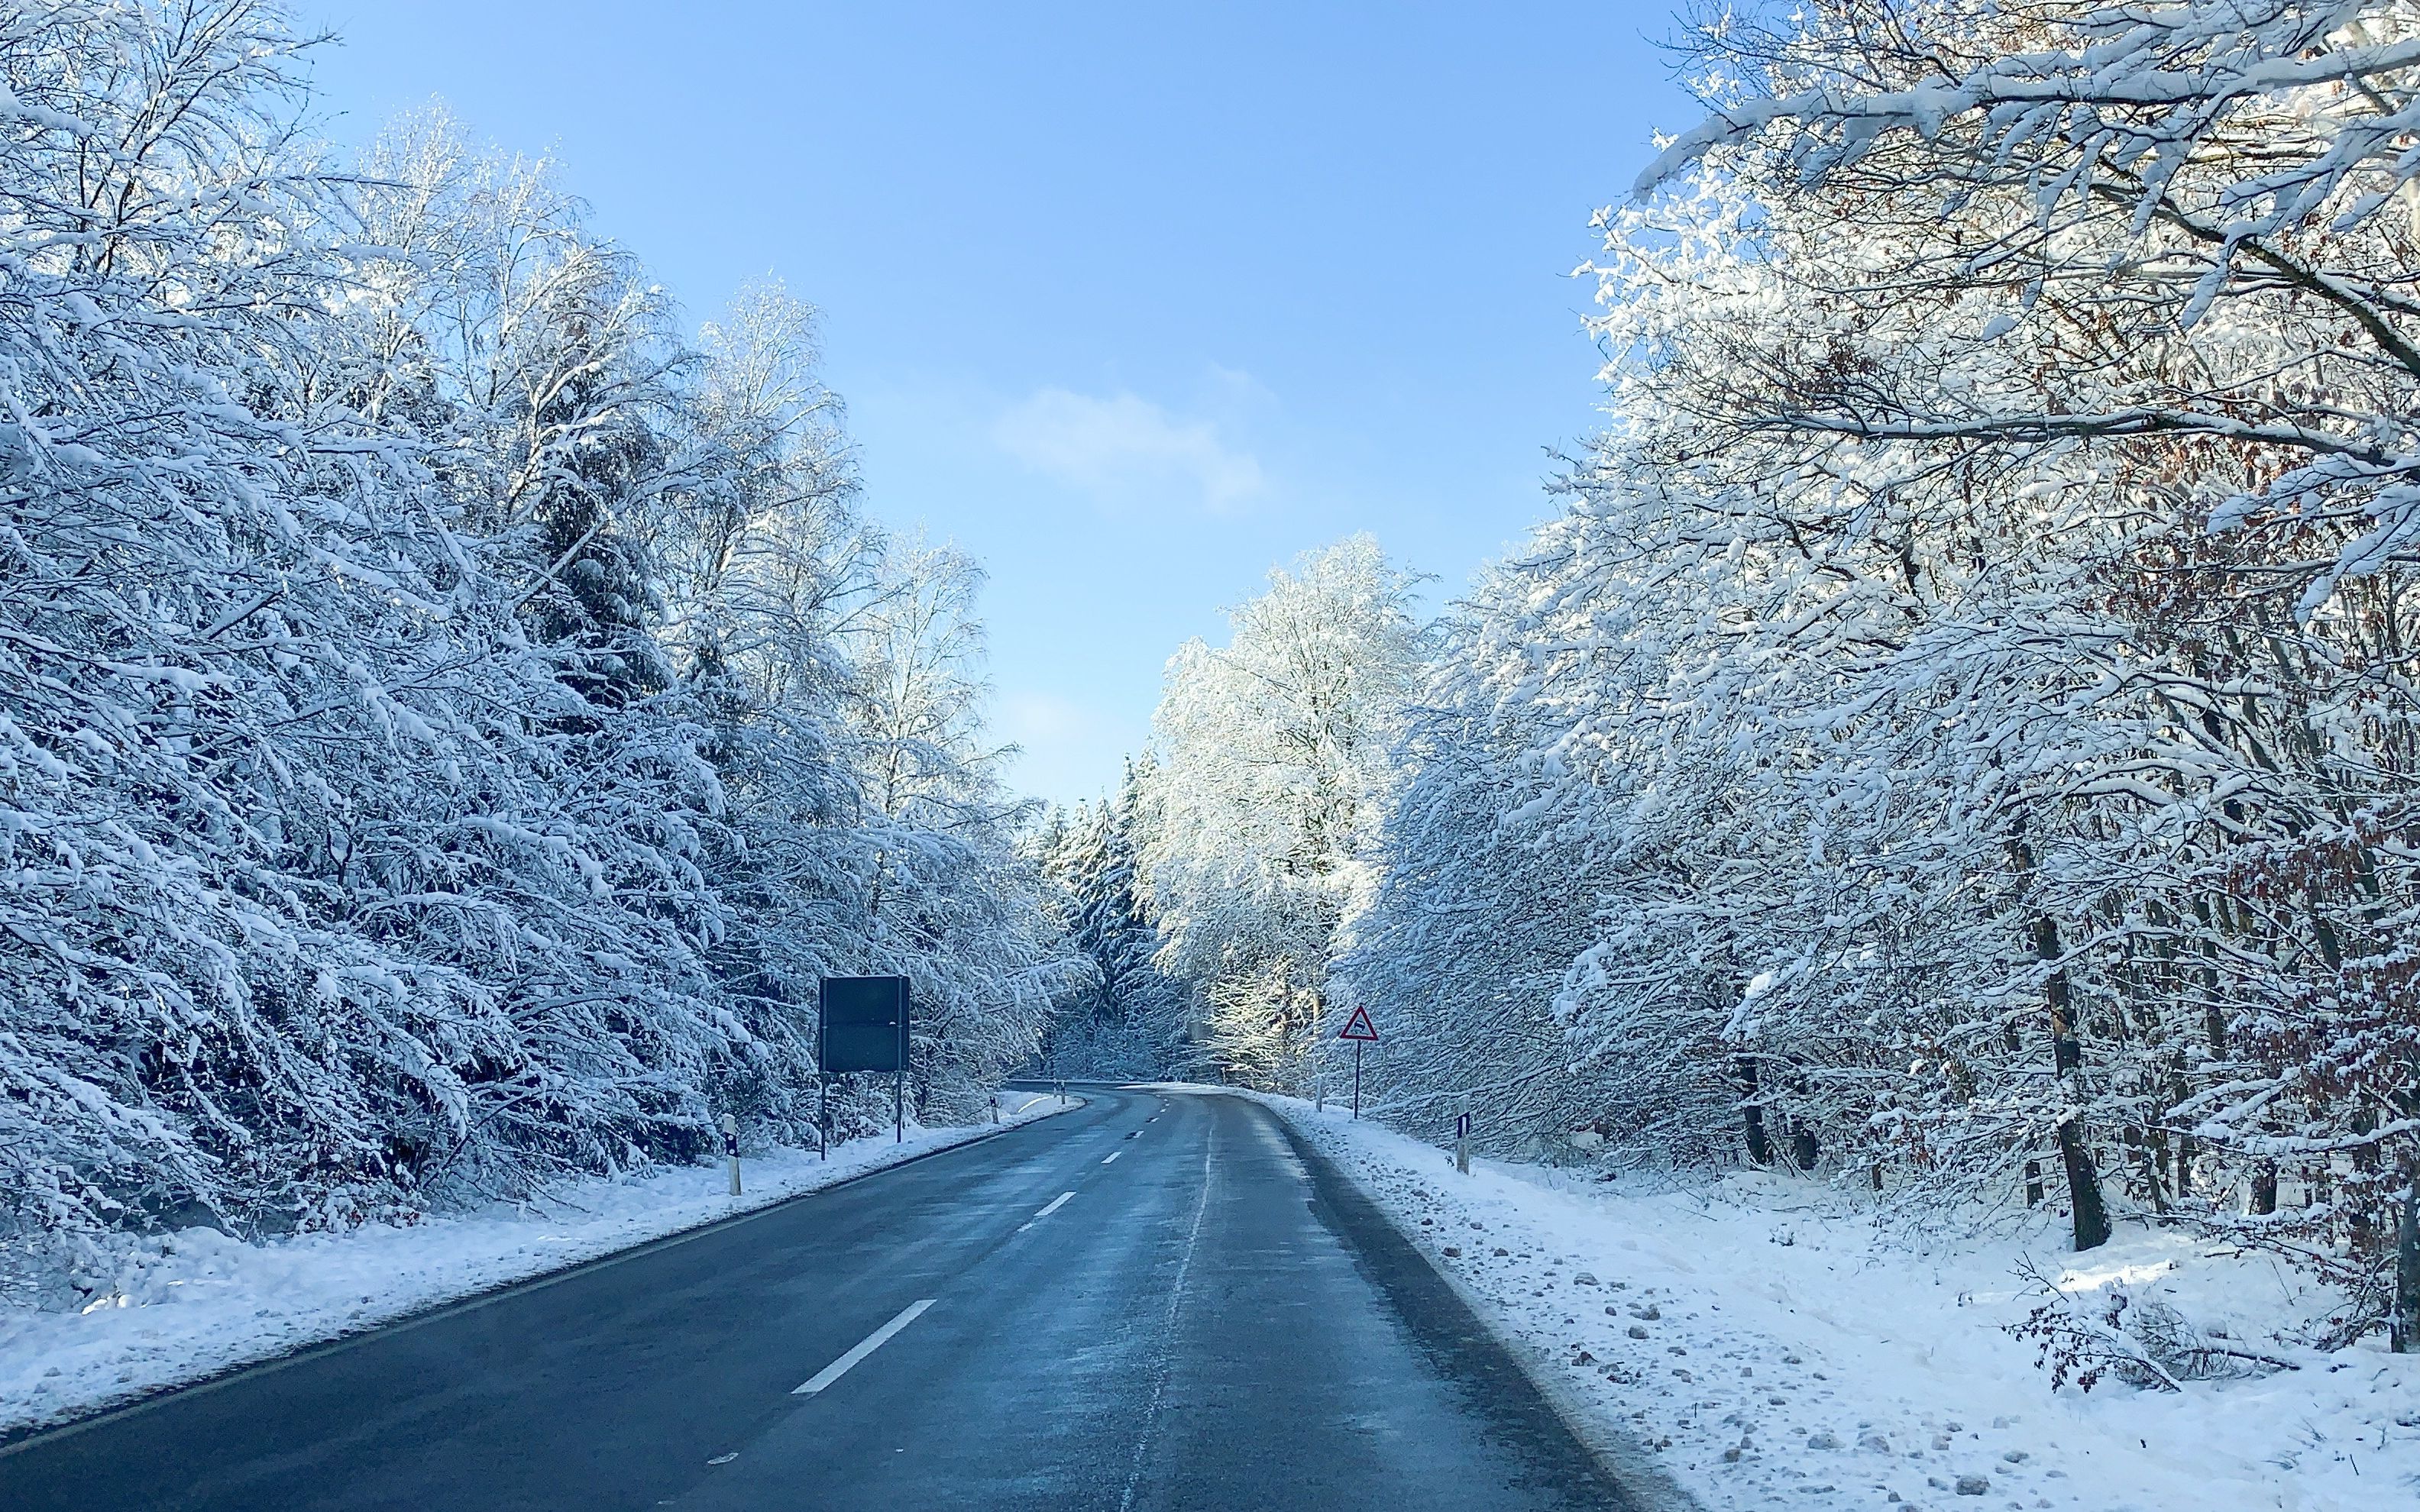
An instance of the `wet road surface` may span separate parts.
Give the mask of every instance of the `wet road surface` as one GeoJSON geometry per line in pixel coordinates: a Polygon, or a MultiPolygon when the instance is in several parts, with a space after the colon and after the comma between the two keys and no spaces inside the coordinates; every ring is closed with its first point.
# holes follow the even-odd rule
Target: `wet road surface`
{"type": "Polygon", "coordinates": [[[1626,1501],[1453,1293],[1368,1203],[1256,1103],[1214,1093],[1085,1088],[1086,1107],[785,1204],[0,1450],[0,1504],[15,1512],[131,1509],[1313,1509],[1327,1512],[1626,1507],[1626,1501]]]}

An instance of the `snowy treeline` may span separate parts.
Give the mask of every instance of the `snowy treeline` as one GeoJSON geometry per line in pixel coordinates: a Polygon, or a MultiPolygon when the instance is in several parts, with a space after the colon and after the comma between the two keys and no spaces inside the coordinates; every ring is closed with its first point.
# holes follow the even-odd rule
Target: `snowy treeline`
{"type": "Polygon", "coordinates": [[[1305,557],[1293,571],[1273,571],[1267,591],[1230,611],[1230,644],[1186,643],[1169,661],[1152,748],[1129,767],[1118,798],[1056,817],[1039,844],[1075,944],[1104,982],[1052,1036],[1053,1064],[1071,1071],[1140,1064],[1265,1087],[1306,1087],[1316,1073],[1317,1032],[1339,983],[1330,967],[1342,922],[1365,907],[1376,876],[1367,861],[1404,704],[1419,672],[1422,634],[1411,608],[1416,579],[1388,562],[1374,540],[1362,534],[1305,557]]]}
{"type": "MultiPolygon", "coordinates": [[[[1822,0],[1770,26],[1730,13],[1698,35],[1707,124],[1671,143],[1627,206],[1604,213],[1596,278],[1611,424],[1570,475],[1566,508],[1439,625],[1415,697],[1367,727],[1394,733],[1392,772],[1342,786],[1387,794],[1375,838],[1332,869],[1285,863],[1233,806],[1269,762],[1236,748],[1257,713],[1179,657],[1162,717],[1164,831],[1152,873],[1171,970],[1251,998],[1271,1034],[1347,995],[1377,1016],[1390,1115],[1435,1134],[1466,1092],[1499,1145],[1583,1134],[1642,1159],[1792,1162],[1913,1204],[2050,1203],[2089,1247],[2124,1213],[2163,1214],[2286,1251],[2350,1288],[2350,1329],[2380,1316],[2403,1237],[2405,1306],[2420,1308],[2412,1198],[2420,1155],[2420,909],[2414,631],[2404,594],[2420,582],[2420,8],[2399,3],[1822,0]],[[1302,907],[1264,903],[1252,886],[1300,876],[1302,907]]],[[[1301,1085],[1230,1031],[1230,1072],[1301,1085]]],[[[1372,648],[1373,687],[1401,676],[1393,649],[1372,648]]]]}
{"type": "Polygon", "coordinates": [[[1148,769],[1155,820],[1143,855],[1163,938],[1161,961],[1197,994],[1197,1026],[1209,1058],[1227,1075],[1257,1085],[1302,1086],[1331,990],[1327,966],[1342,921],[1363,905],[1374,877],[1363,859],[1388,774],[1388,749],[1419,662],[1419,633],[1409,604],[1415,580],[1387,561],[1373,538],[1357,535],[1271,575],[1269,590],[1233,611],[1230,645],[1186,644],[1171,660],[1155,724],[1157,761],[1148,769]]]}
{"type": "Polygon", "coordinates": [[[1075,964],[1061,955],[981,733],[974,569],[950,553],[889,540],[861,518],[839,402],[817,379],[812,311],[768,284],[690,341],[644,270],[597,233],[544,164],[479,148],[440,114],[405,121],[354,162],[303,134],[302,47],[277,7],[245,0],[50,0],[0,9],[0,1242],[22,1250],[97,1229],[209,1220],[242,1230],[319,1224],[708,1149],[714,1118],[737,1110],[756,1137],[810,1138],[814,983],[826,971],[904,970],[917,988],[916,1105],[939,1119],[971,1113],[986,1085],[1027,1057],[1075,964]]]}
{"type": "Polygon", "coordinates": [[[1142,1078],[1180,1074],[1198,1065],[1186,988],[1159,965],[1161,939],[1153,913],[1141,859],[1153,822],[1146,793],[1152,770],[1148,756],[1140,767],[1130,763],[1117,797],[1054,812],[1036,842],[1053,909],[1067,947],[1090,968],[1076,990],[1062,999],[1044,1043],[1041,1065],[1055,1075],[1142,1078]]]}

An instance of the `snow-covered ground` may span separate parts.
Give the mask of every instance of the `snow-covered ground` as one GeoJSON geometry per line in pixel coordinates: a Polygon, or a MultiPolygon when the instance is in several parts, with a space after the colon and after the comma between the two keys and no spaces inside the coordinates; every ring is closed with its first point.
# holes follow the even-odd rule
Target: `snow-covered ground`
{"type": "Polygon", "coordinates": [[[1924,1241],[1885,1231],[1821,1187],[1789,1178],[1745,1175],[1700,1192],[1626,1190],[1585,1172],[1481,1162],[1464,1178],[1438,1149],[1292,1099],[1267,1098],[1385,1208],[1448,1275],[1528,1352],[1566,1407],[1639,1453],[1707,1509],[1928,1507],[2151,1512],[2284,1508],[2310,1512],[2420,1505],[2420,1355],[2393,1356],[2375,1341],[2331,1355],[2271,1344],[2269,1331],[2323,1309],[2326,1299],[2265,1258],[2135,1227],[2086,1257],[2068,1254],[2054,1232],[1994,1241],[1924,1241]],[[2302,1368],[2154,1393],[2106,1379],[2091,1392],[2051,1388],[2031,1343],[2003,1331],[2044,1299],[2027,1265],[2073,1296],[2117,1283],[2302,1368]]]}
{"type": "MultiPolygon", "coordinates": [[[[828,1162],[810,1149],[780,1149],[744,1159],[742,1197],[730,1197],[724,1165],[654,1169],[618,1180],[599,1179],[564,1185],[543,1201],[429,1218],[411,1227],[380,1226],[251,1245],[207,1228],[189,1229],[121,1249],[115,1287],[79,1313],[0,1310],[0,1432],[48,1423],[386,1322],[455,1300],[768,1205],[996,1132],[989,1124],[909,1130],[903,1144],[885,1134],[835,1146],[828,1162]]],[[[1009,1090],[1001,1096],[1001,1128],[1061,1112],[1053,1097],[1009,1090]]]]}

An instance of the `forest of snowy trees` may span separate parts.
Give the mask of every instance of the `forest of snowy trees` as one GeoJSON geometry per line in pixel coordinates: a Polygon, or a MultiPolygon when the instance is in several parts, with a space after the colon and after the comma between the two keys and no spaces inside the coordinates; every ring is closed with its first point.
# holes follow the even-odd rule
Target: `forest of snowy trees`
{"type": "MultiPolygon", "coordinates": [[[[919,1003],[911,1098],[928,1119],[972,1119],[1086,970],[1060,943],[981,727],[977,570],[952,552],[886,536],[862,517],[839,401],[818,380],[813,311],[768,283],[689,338],[669,299],[539,162],[485,148],[441,113],[401,121],[356,158],[309,137],[302,45],[278,8],[247,0],[50,0],[0,12],[0,1248],[23,1257],[104,1229],[208,1221],[244,1234],[323,1226],[707,1151],[725,1111],[759,1140],[812,1141],[814,981],[825,972],[904,971],[919,1003]]],[[[843,1134],[872,1111],[843,1099],[843,1134]]]]}
{"type": "Polygon", "coordinates": [[[0,1253],[38,1257],[82,1234],[204,1221],[249,1233],[328,1226],[705,1152],[726,1110],[768,1140],[810,1138],[814,981],[828,972],[904,971],[916,982],[916,1107],[964,1119],[1016,1068],[1334,1091],[1333,1029],[1360,1006],[1386,1036],[1367,1068],[1378,1114],[1434,1138],[1466,1103],[1494,1149],[1628,1168],[1757,1165],[1837,1183],[1909,1213],[2054,1211],[2086,1249],[2123,1221],[2174,1222],[2265,1248],[2343,1288],[2345,1339],[2386,1319],[2420,1345],[2420,659],[2403,597],[2420,571],[2420,8],[2402,0],[1811,0],[1784,21],[1724,10],[1688,35],[1705,123],[1664,145],[1591,260],[1608,424],[1564,472],[1557,515],[1429,620],[1419,579],[1359,535],[1303,558],[1170,662],[1152,739],[1115,794],[1032,825],[985,739],[977,564],[870,523],[808,308],[768,282],[695,329],[550,172],[428,111],[351,155],[311,136],[302,43],[276,6],[253,0],[48,0],[0,19],[0,1253]]]}
{"type": "Polygon", "coordinates": [[[1406,579],[1360,541],[1311,559],[1235,613],[1231,647],[1187,646],[1171,663],[1150,764],[1093,826],[1140,859],[1158,964],[1182,985],[1187,1046],[1205,1072],[1309,1094],[1342,1011],[1365,1005],[1387,1037],[1370,1066],[1382,1116],[1436,1138],[1466,1097],[1496,1149],[1628,1165],[1759,1163],[1839,1182],[1919,1212],[2048,1207],[2087,1249],[2129,1218],[2180,1223],[2264,1247],[2342,1286],[2348,1338],[2397,1307],[2402,1338],[2420,1344],[2420,662],[2405,595],[2420,576],[2420,7],[2392,3],[1820,0],[1768,26],[1729,10],[1695,32],[1692,69],[1709,111],[1602,220],[1595,279],[1609,425],[1567,473],[1561,511],[1429,627],[1414,625],[1406,579]]]}

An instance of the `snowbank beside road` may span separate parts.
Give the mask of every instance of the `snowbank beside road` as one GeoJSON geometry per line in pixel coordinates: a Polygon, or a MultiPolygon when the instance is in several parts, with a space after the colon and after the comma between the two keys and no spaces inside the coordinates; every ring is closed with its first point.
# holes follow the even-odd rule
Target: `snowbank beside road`
{"type": "MultiPolygon", "coordinates": [[[[0,1433],[56,1422],[117,1402],[385,1323],[443,1304],[779,1202],[997,1132],[985,1125],[909,1130],[904,1144],[885,1134],[836,1146],[827,1162],[809,1149],[779,1149],[744,1160],[742,1197],[728,1196],[724,1165],[653,1169],[620,1180],[597,1179],[565,1185],[539,1201],[429,1218],[411,1227],[379,1226],[250,1245],[206,1227],[183,1230],[123,1249],[114,1287],[79,1314],[0,1310],[0,1433]]],[[[1003,1092],[1001,1128],[1032,1121],[1063,1110],[1048,1094],[1003,1092]]]]}
{"type": "Polygon", "coordinates": [[[2369,1345],[2330,1354],[2288,1350],[2302,1369],[2154,1394],[2107,1381],[2090,1393],[2051,1389],[2029,1343],[2003,1331],[2042,1301],[2028,1264],[2073,1295],[2119,1282],[2246,1342],[2324,1307],[2325,1300],[2269,1262],[2172,1234],[2133,1231],[2085,1257],[2066,1253],[2056,1235],[1924,1248],[1886,1234],[1808,1182],[1745,1175],[1705,1194],[1628,1191],[1549,1168],[1479,1163],[1466,1179],[1438,1149],[1292,1099],[1268,1098],[1522,1344],[1567,1401],[1654,1453],[1660,1467],[1707,1508],[2040,1508],[2106,1512],[2370,1509],[2420,1497],[2420,1360],[2369,1345]]]}

